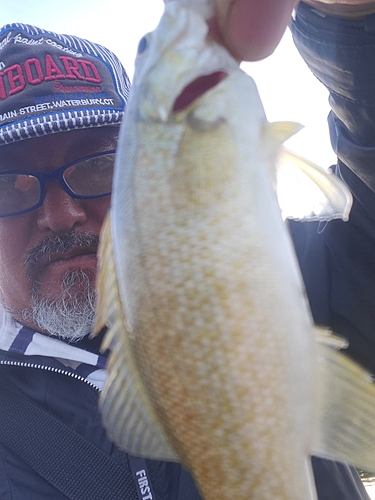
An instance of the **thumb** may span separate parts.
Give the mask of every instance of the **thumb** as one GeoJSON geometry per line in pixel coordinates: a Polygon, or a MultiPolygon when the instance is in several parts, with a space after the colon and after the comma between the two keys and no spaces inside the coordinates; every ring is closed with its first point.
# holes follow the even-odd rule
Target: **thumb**
{"type": "Polygon", "coordinates": [[[291,15],[294,8],[297,4],[299,0],[215,0],[217,23],[224,44],[236,59],[240,60],[255,61],[265,58],[273,52],[284,34],[286,28],[291,20],[291,15]]]}

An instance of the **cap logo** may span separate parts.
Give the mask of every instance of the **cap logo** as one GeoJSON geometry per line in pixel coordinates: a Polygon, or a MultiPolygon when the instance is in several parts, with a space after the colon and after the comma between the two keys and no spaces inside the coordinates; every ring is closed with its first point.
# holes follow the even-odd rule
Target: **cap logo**
{"type": "Polygon", "coordinates": [[[45,81],[49,81],[65,79],[76,80],[92,83],[100,83],[102,80],[98,71],[94,63],[84,59],[76,59],[70,56],[58,56],[57,61],[51,54],[46,54],[44,61],[34,58],[27,59],[23,64],[14,64],[4,69],[0,73],[0,99],[4,100],[8,97],[24,90],[27,84],[36,85],[45,81]]]}

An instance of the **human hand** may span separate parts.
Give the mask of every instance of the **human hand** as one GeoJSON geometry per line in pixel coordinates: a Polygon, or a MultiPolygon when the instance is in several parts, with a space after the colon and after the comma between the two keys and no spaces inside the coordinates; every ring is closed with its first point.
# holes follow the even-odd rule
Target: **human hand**
{"type": "Polygon", "coordinates": [[[215,0],[217,17],[211,22],[211,30],[214,37],[226,46],[235,58],[239,60],[254,61],[260,60],[271,54],[278,44],[291,20],[292,12],[299,0],[215,0]]]}
{"type": "Polygon", "coordinates": [[[375,1],[370,2],[362,0],[302,0],[306,3],[327,14],[334,15],[340,17],[352,19],[358,19],[366,17],[367,15],[375,13],[375,1]]]}

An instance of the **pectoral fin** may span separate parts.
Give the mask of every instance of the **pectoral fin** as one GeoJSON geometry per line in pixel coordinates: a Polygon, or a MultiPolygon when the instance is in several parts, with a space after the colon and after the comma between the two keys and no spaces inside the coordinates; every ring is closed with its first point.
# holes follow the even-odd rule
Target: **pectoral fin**
{"type": "Polygon", "coordinates": [[[277,189],[279,202],[284,218],[290,218],[296,220],[311,220],[328,221],[335,218],[348,219],[352,203],[352,196],[349,190],[341,180],[327,171],[285,148],[281,148],[278,156],[277,169],[277,189]]]}
{"type": "Polygon", "coordinates": [[[266,122],[263,133],[269,142],[273,143],[278,146],[280,146],[303,128],[303,125],[297,122],[289,121],[279,121],[277,122],[266,122]]]}
{"type": "Polygon", "coordinates": [[[334,460],[350,463],[367,471],[375,471],[375,386],[371,375],[337,348],[342,346],[335,344],[329,337],[323,338],[318,339],[319,378],[320,390],[319,417],[320,427],[314,443],[314,454],[334,460]]]}
{"type": "Polygon", "coordinates": [[[134,455],[159,460],[179,461],[169,444],[152,406],[142,380],[132,348],[132,341],[127,331],[126,322],[121,305],[120,293],[118,288],[113,251],[110,221],[109,215],[103,226],[99,251],[100,272],[98,278],[98,296],[96,326],[96,331],[100,331],[105,325],[109,326],[102,345],[103,350],[111,349],[107,370],[108,377],[100,398],[100,406],[104,425],[111,440],[121,448],[134,455]]]}

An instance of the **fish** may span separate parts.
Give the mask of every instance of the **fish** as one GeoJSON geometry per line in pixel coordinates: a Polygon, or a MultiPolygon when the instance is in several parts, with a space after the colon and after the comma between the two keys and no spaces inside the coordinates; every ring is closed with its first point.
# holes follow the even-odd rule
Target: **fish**
{"type": "Polygon", "coordinates": [[[314,326],[297,261],[277,192],[278,177],[284,163],[291,177],[304,176],[321,194],[317,205],[312,204],[305,218],[315,220],[348,219],[351,202],[350,192],[335,176],[284,149],[280,152],[283,142],[301,128],[293,122],[268,123],[255,82],[225,48],[211,39],[207,22],[214,9],[210,1],[166,1],[158,27],[139,41],[133,84],[120,134],[116,158],[111,207],[103,228],[100,241],[96,331],[107,328],[101,350],[110,350],[107,379],[100,398],[100,411],[110,439],[127,453],[152,459],[180,462],[191,474],[204,500],[317,500],[310,460],[311,453],[375,468],[373,432],[363,437],[363,427],[375,422],[374,387],[370,375],[344,355],[345,341],[314,326]],[[351,411],[349,422],[336,416],[351,411]],[[347,408],[355,396],[356,406],[347,408]]]}

